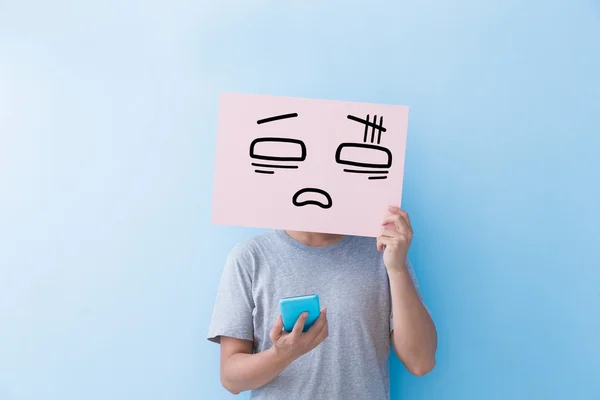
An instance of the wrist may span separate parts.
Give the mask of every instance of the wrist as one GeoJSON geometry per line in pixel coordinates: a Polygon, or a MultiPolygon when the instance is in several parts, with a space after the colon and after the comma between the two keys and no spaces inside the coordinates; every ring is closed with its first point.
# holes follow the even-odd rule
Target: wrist
{"type": "Polygon", "coordinates": [[[407,270],[407,266],[406,262],[399,262],[389,266],[386,266],[386,269],[390,275],[399,274],[404,274],[407,270]]]}
{"type": "Polygon", "coordinates": [[[399,284],[402,286],[410,282],[412,285],[412,278],[411,278],[407,264],[404,263],[399,265],[392,269],[391,268],[387,270],[388,278],[391,286],[396,288],[399,284]]]}
{"type": "Polygon", "coordinates": [[[266,351],[270,353],[270,355],[275,363],[285,368],[291,364],[295,359],[292,354],[286,352],[279,349],[274,345],[266,351]]]}

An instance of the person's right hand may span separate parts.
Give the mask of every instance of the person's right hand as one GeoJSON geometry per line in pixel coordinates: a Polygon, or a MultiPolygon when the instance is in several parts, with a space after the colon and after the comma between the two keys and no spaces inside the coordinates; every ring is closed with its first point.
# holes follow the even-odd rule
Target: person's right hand
{"type": "Polygon", "coordinates": [[[328,325],[326,313],[326,308],[322,308],[319,317],[307,332],[303,332],[308,313],[302,313],[296,322],[293,329],[290,333],[285,332],[281,316],[279,316],[272,329],[270,335],[275,353],[287,359],[294,360],[314,349],[328,337],[328,325]]]}

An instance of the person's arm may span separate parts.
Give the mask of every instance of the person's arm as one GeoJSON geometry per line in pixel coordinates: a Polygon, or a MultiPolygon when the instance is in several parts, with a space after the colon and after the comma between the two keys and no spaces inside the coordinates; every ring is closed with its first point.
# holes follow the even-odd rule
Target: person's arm
{"type": "Polygon", "coordinates": [[[253,342],[245,340],[228,337],[221,337],[221,361],[220,370],[221,382],[224,388],[234,394],[238,394],[244,391],[254,389],[263,386],[272,380],[281,372],[290,365],[292,360],[283,357],[277,354],[273,347],[265,351],[259,353],[253,354],[253,342]]]}
{"type": "Polygon", "coordinates": [[[422,376],[430,372],[435,367],[435,355],[437,344],[437,335],[435,326],[428,312],[422,303],[414,285],[406,264],[400,268],[388,272],[392,302],[393,324],[391,336],[394,350],[396,354],[406,367],[408,371],[417,376],[422,376]]]}
{"type": "Polygon", "coordinates": [[[253,342],[224,336],[220,338],[221,348],[221,356],[220,373],[222,385],[233,394],[238,394],[244,391],[258,388],[268,383],[274,379],[295,360],[315,348],[328,337],[328,325],[325,308],[318,319],[308,331],[303,333],[304,325],[308,315],[304,313],[299,317],[291,333],[283,332],[283,323],[280,315],[272,328],[270,335],[273,345],[270,349],[252,355],[253,347],[253,342]]]}
{"type": "Polygon", "coordinates": [[[408,214],[397,207],[390,207],[391,214],[383,220],[385,226],[394,226],[385,229],[377,241],[378,249],[384,251],[384,263],[388,273],[392,303],[393,323],[391,337],[394,350],[398,357],[412,374],[422,376],[430,372],[435,367],[435,354],[437,347],[437,334],[435,326],[414,285],[406,260],[413,233],[408,214]]]}

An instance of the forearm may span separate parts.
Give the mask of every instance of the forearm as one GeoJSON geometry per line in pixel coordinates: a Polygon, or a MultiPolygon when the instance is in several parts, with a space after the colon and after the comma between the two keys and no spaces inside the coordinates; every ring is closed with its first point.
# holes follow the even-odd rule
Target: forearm
{"type": "Polygon", "coordinates": [[[437,335],[435,326],[427,310],[421,301],[408,270],[404,265],[403,267],[389,273],[393,317],[393,335],[392,339],[395,351],[398,356],[410,372],[416,375],[423,375],[432,370],[435,364],[435,353],[437,346],[437,335]]]}
{"type": "Polygon", "coordinates": [[[222,367],[221,376],[221,380],[224,387],[233,393],[237,394],[243,391],[255,389],[265,385],[272,380],[281,372],[291,364],[291,359],[282,356],[276,353],[275,348],[270,349],[256,354],[237,353],[231,356],[222,367]]]}

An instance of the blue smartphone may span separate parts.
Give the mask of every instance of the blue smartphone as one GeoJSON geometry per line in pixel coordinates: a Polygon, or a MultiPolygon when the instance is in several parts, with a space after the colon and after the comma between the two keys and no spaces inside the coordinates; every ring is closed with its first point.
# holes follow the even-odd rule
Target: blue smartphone
{"type": "Polygon", "coordinates": [[[304,326],[303,332],[306,332],[316,321],[320,315],[320,304],[318,295],[315,294],[311,295],[282,298],[280,301],[280,308],[285,332],[291,332],[299,316],[304,312],[308,312],[308,316],[304,326]]]}

